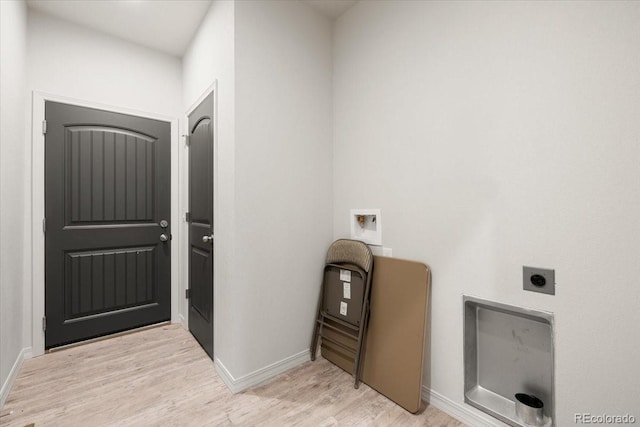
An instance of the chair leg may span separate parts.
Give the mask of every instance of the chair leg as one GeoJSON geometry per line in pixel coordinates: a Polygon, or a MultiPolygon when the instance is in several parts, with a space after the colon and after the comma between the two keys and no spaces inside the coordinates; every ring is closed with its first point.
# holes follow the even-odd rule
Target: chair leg
{"type": "Polygon", "coordinates": [[[354,384],[354,388],[359,388],[360,376],[361,360],[362,348],[363,328],[361,327],[359,331],[358,338],[357,347],[354,364],[354,374],[353,372],[355,382],[354,384]]]}
{"type": "Polygon", "coordinates": [[[316,357],[317,348],[319,335],[321,332],[321,327],[320,320],[322,320],[322,307],[324,292],[324,273],[323,278],[321,283],[320,292],[319,299],[318,297],[317,313],[315,322],[313,335],[310,349],[311,361],[315,361],[316,357]]]}
{"type": "Polygon", "coordinates": [[[355,374],[355,383],[354,387],[358,390],[362,372],[362,360],[363,351],[365,347],[366,343],[366,334],[367,326],[369,315],[369,311],[368,304],[365,303],[364,319],[361,324],[361,337],[358,343],[358,352],[357,359],[358,357],[358,362],[356,366],[354,366],[355,374]]]}
{"type": "Polygon", "coordinates": [[[312,339],[311,347],[310,349],[311,361],[315,361],[316,357],[318,343],[321,332],[321,327],[322,329],[321,322],[323,316],[320,312],[315,322],[314,331],[312,339]]]}
{"type": "Polygon", "coordinates": [[[357,344],[358,346],[355,358],[354,371],[354,377],[355,379],[354,388],[358,389],[359,387],[361,371],[361,357],[363,350],[364,337],[366,332],[369,314],[369,305],[371,278],[371,272],[369,272],[365,288],[363,307],[361,317],[361,321],[358,336],[358,340],[357,344]]]}

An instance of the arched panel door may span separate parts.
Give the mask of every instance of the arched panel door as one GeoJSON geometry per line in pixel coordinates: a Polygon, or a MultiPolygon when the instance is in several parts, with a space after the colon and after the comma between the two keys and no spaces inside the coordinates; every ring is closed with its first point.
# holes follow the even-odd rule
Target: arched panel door
{"type": "Polygon", "coordinates": [[[195,109],[188,117],[189,133],[189,330],[213,360],[214,321],[213,316],[213,249],[213,203],[214,191],[213,156],[213,95],[211,92],[195,109]]]}
{"type": "Polygon", "coordinates": [[[170,161],[170,123],[100,110],[46,101],[44,114],[48,125],[45,137],[45,312],[46,318],[45,347],[50,348],[163,321],[170,320],[170,161]]]}

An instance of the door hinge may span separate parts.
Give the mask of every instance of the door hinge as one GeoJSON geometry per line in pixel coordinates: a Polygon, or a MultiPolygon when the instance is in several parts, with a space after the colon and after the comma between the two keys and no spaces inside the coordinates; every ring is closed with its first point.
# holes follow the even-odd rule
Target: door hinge
{"type": "Polygon", "coordinates": [[[186,212],[185,215],[185,220],[186,222],[190,222],[191,221],[191,217],[190,212],[186,212]]]}
{"type": "Polygon", "coordinates": [[[184,137],[186,147],[187,145],[188,147],[190,143],[190,139],[188,134],[183,134],[185,135],[181,135],[184,137]]]}
{"type": "Polygon", "coordinates": [[[46,331],[46,316],[43,316],[42,321],[42,327],[43,331],[46,331]]]}
{"type": "Polygon", "coordinates": [[[185,292],[185,297],[186,299],[190,299],[190,289],[186,289],[185,292]]]}
{"type": "Polygon", "coordinates": [[[47,133],[47,121],[45,120],[43,120],[42,125],[42,133],[45,134],[47,133]]]}
{"type": "Polygon", "coordinates": [[[43,233],[46,233],[46,218],[43,218],[42,223],[42,227],[43,233]]]}

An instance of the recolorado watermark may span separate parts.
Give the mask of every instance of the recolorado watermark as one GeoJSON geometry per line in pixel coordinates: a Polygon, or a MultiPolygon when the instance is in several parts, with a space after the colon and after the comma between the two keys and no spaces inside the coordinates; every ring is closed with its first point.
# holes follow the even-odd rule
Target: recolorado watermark
{"type": "Polygon", "coordinates": [[[616,415],[604,414],[578,413],[574,413],[574,422],[577,424],[636,424],[636,417],[630,414],[616,415]]]}

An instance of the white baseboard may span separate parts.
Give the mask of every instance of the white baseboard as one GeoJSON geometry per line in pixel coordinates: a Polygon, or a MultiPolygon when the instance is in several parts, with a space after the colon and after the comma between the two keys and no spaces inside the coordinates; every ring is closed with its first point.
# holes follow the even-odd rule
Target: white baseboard
{"type": "Polygon", "coordinates": [[[185,318],[182,314],[179,314],[177,323],[181,324],[183,328],[183,329],[188,330],[188,326],[187,322],[185,318]]]}
{"type": "Polygon", "coordinates": [[[27,347],[22,350],[23,356],[23,360],[25,360],[30,359],[34,357],[32,347],[27,347]]]}
{"type": "Polygon", "coordinates": [[[310,360],[310,354],[309,350],[305,350],[260,369],[236,379],[218,358],[215,359],[215,368],[223,381],[229,389],[234,394],[263,383],[286,371],[310,360]]]}
{"type": "Polygon", "coordinates": [[[460,404],[423,385],[422,390],[422,400],[430,404],[467,425],[470,426],[502,427],[507,425],[488,415],[479,413],[479,411],[466,404],[460,404]]]}
{"type": "Polygon", "coordinates": [[[14,382],[16,378],[22,367],[23,363],[25,359],[29,358],[32,352],[31,347],[29,347],[21,350],[16,359],[8,376],[6,380],[2,385],[2,387],[0,390],[0,409],[3,407],[8,397],[14,382]]]}
{"type": "Polygon", "coordinates": [[[227,387],[233,394],[237,393],[234,386],[235,382],[234,378],[221,361],[215,356],[214,364],[216,371],[227,387]]]}

